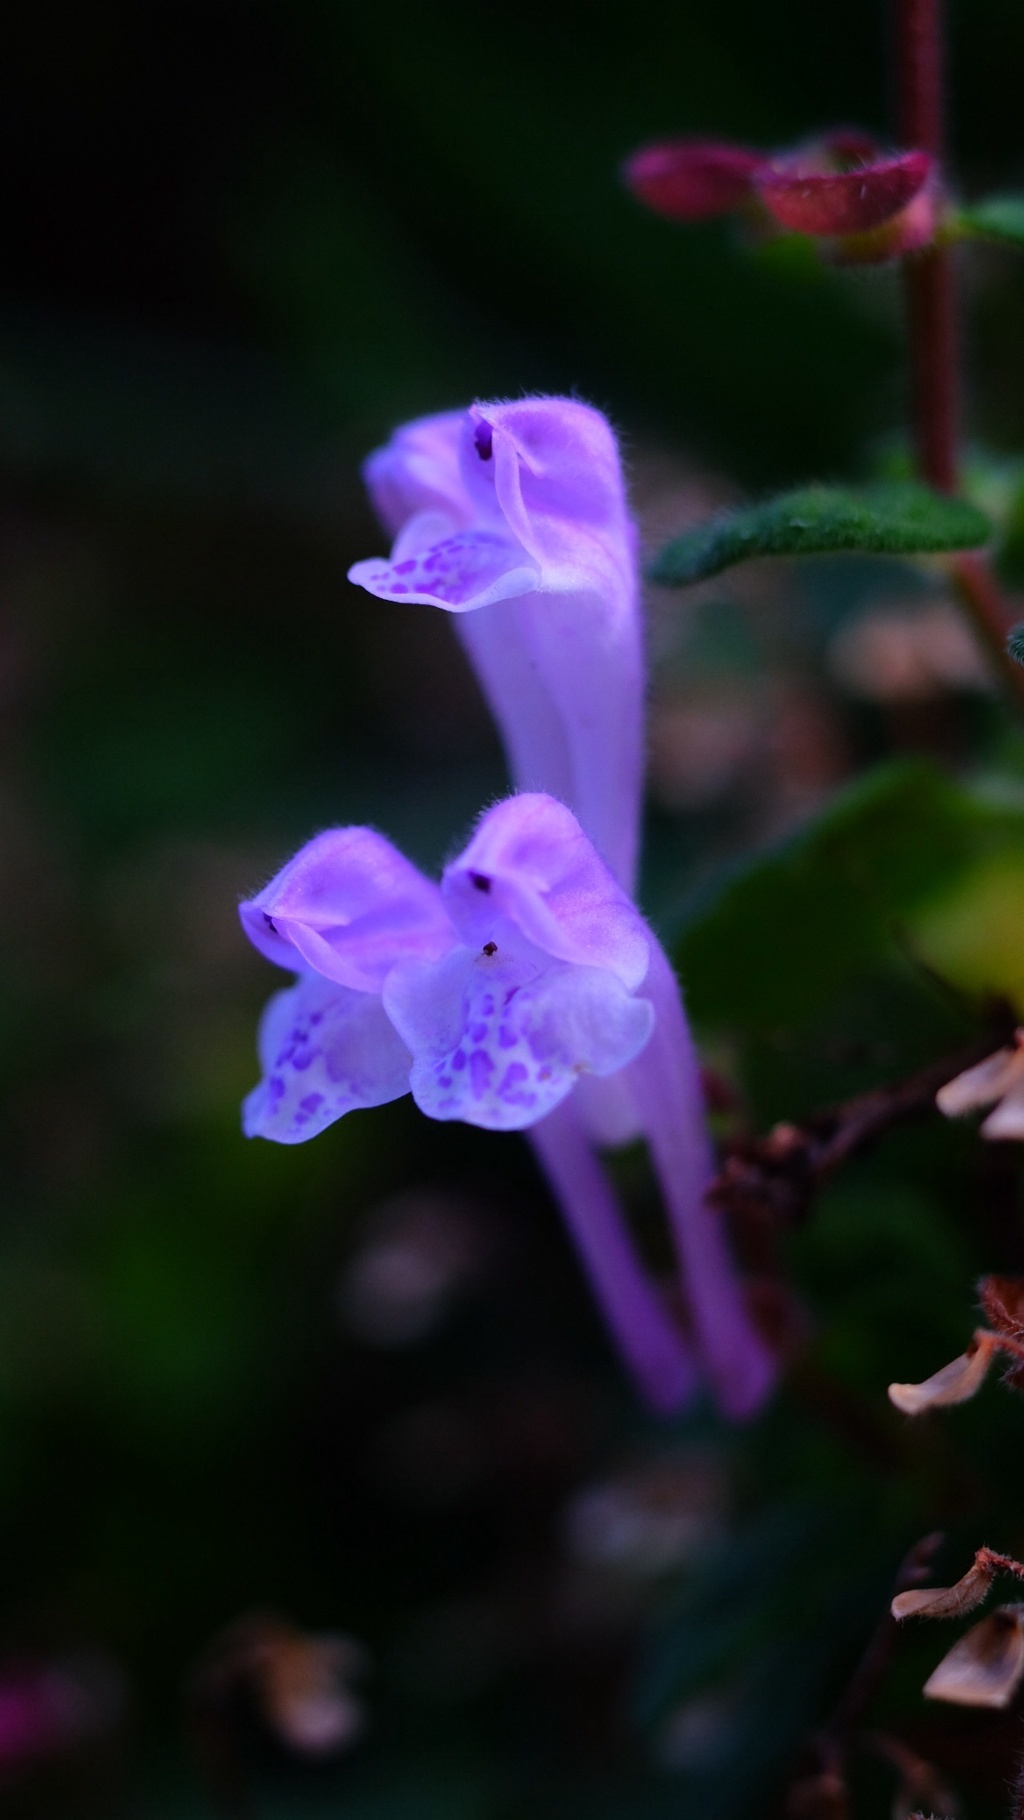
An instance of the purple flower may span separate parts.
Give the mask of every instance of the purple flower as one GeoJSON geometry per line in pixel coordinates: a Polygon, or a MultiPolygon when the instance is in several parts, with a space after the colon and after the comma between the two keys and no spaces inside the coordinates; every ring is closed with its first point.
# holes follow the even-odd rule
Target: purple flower
{"type": "Polygon", "coordinates": [[[389,560],[373,559],[355,564],[349,578],[380,598],[440,606],[452,614],[503,735],[516,788],[547,792],[570,805],[595,846],[627,891],[634,887],[642,771],[644,667],[636,581],[636,533],[628,513],[617,445],[603,415],[574,399],[537,398],[472,406],[468,411],[424,419],[403,427],[366,465],[366,480],[380,517],[396,540],[389,560]]]}
{"type": "Polygon", "coordinates": [[[378,1105],[410,1091],[427,1116],[504,1130],[528,1129],[619,1345],[650,1400],[662,1408],[676,1407],[694,1387],[694,1366],[633,1249],[612,1191],[593,1149],[586,1092],[599,1082],[617,1083],[645,1105],[645,1124],[662,1178],[684,1273],[695,1336],[725,1409],[742,1414],[762,1400],[772,1366],[745,1315],[718,1223],[702,1202],[710,1164],[694,1060],[673,974],[658,943],[567,807],[545,794],[524,794],[503,800],[484,815],[467,847],[446,869],[439,887],[421,876],[384,838],[368,829],[331,830],[311,841],[241,913],[244,928],[261,953],[300,974],[296,985],[272,998],[261,1028],[262,1082],[245,1103],[245,1131],[288,1143],[303,1141],[354,1107],[378,1105]]]}
{"type": "Polygon", "coordinates": [[[361,827],[330,831],[309,842],[258,896],[240,908],[245,932],[267,957],[300,973],[296,984],[270,1000],[259,1032],[263,1079],[244,1104],[245,1131],[286,1143],[303,1142],[354,1107],[378,1105],[410,1091],[427,1115],[501,1129],[529,1128],[607,1321],[644,1394],[657,1408],[675,1408],[691,1394],[696,1376],[690,1353],[632,1247],[613,1192],[572,1107],[582,1081],[624,1069],[651,1039],[655,1012],[640,990],[649,970],[652,940],[639,915],[596,854],[569,811],[548,797],[527,794],[501,802],[484,816],[467,848],[446,870],[440,887],[425,879],[382,836],[361,827]]]}
{"type": "Polygon", "coordinates": [[[485,814],[466,850],[446,869],[440,888],[422,876],[388,841],[368,828],[335,829],[312,839],[259,896],[240,907],[245,932],[267,957],[300,973],[298,984],[270,1001],[260,1033],[265,1079],[246,1103],[246,1130],[285,1142],[302,1141],[355,1106],[377,1105],[411,1091],[421,1109],[434,1119],[458,1119],[493,1130],[533,1126],[573,1091],[581,1075],[612,1076],[634,1059],[653,1034],[654,1010],[638,991],[649,970],[652,939],[639,914],[598,857],[569,810],[545,795],[510,797],[485,814]]]}

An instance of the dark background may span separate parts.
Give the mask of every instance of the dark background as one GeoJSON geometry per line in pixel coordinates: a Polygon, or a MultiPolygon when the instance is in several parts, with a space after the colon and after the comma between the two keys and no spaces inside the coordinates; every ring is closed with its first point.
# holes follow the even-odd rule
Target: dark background
{"type": "MultiPolygon", "coordinates": [[[[892,270],[838,273],[793,239],[747,247],[728,223],[681,231],[642,213],[616,176],[636,142],[680,130],[782,145],[836,121],[887,132],[886,20],[879,4],[479,4],[41,4],[8,19],[0,79],[0,1075],[0,1685],[52,1660],[85,1662],[115,1693],[87,1746],[0,1768],[12,1813],[190,1816],[208,1811],[210,1766],[190,1742],[184,1689],[215,1634],[252,1610],[358,1636],[369,1649],[366,1739],[334,1765],[309,1767],[245,1703],[223,1723],[262,1813],[383,1819],[765,1813],[909,1540],[930,1523],[931,1467],[894,1488],[890,1461],[794,1405],[736,1444],[706,1413],[658,1431],[631,1405],[523,1145],[423,1120],[408,1103],[352,1117],[307,1148],[284,1151],[240,1139],[237,1102],[255,1079],[254,1019],[274,980],[240,938],[233,906],[315,828],[372,819],[433,866],[502,782],[500,753],[442,616],[380,605],[345,582],[347,564],[382,545],[359,486],[358,461],[402,417],[521,390],[577,391],[620,428],[650,540],[735,490],[869,471],[902,424],[899,292],[892,270]],[[661,1695],[641,1695],[650,1622],[699,1599],[661,1695]],[[826,1563],[793,1623],[756,1602],[812,1557],[826,1563]],[[585,1502],[596,1484],[646,1512],[635,1546],[585,1502]],[[414,1293],[387,1276],[395,1247],[427,1276],[414,1293]],[[771,1645],[752,1681],[728,1679],[758,1637],[771,1645]],[[712,1628],[684,1703],[686,1640],[712,1628]]],[[[654,781],[647,903],[671,931],[723,867],[812,809],[868,762],[921,749],[960,767],[1005,748],[998,712],[964,675],[925,704],[845,693],[828,641],[875,596],[918,598],[910,572],[819,564],[652,606],[654,781]]],[[[805,1288],[823,1323],[843,1281],[831,1364],[871,1399],[895,1371],[930,1370],[962,1345],[973,1274],[1014,1251],[985,1243],[953,1211],[975,1151],[945,1130],[886,1154],[798,1253],[805,1288]]],[[[1024,180],[1019,114],[1024,15],[1015,0],[962,0],[952,10],[953,148],[966,194],[1024,180]]],[[[969,275],[969,431],[999,459],[1024,440],[1024,265],[984,251],[969,275]]],[[[778,1071],[749,1074],[753,1125],[878,1076],[882,1000],[867,1035],[849,1036],[864,1006],[831,1008],[846,1047],[777,1107],[778,1071]]],[[[909,1040],[911,1061],[956,1038],[930,1010],[909,1040]]],[[[639,1159],[621,1165],[654,1245],[657,1226],[639,1159]]],[[[737,1050],[727,1028],[712,1057],[728,1074],[737,1050]]]]}

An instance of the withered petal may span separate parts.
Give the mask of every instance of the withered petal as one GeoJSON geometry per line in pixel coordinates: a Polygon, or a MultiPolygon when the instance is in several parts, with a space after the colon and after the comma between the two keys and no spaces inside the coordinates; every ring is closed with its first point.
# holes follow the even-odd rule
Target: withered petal
{"type": "Polygon", "coordinates": [[[889,1400],[904,1414],[913,1416],[932,1408],[955,1406],[974,1396],[983,1383],[991,1364],[996,1345],[994,1337],[979,1328],[966,1352],[920,1383],[893,1383],[888,1386],[889,1400]]]}
{"type": "Polygon", "coordinates": [[[1024,1140],[1024,1079],[1019,1073],[1009,1089],[980,1127],[981,1136],[988,1140],[1024,1140]]]}
{"type": "Polygon", "coordinates": [[[932,1673],[922,1690],[928,1698],[971,1707],[1005,1708],[1013,1698],[1024,1675],[1024,1609],[1020,1605],[1006,1605],[999,1608],[971,1628],[951,1649],[932,1673]]]}
{"type": "Polygon", "coordinates": [[[939,1089],[936,1095],[936,1104],[945,1117],[956,1117],[991,1104],[1003,1096],[1020,1076],[1024,1061],[1024,1052],[1018,1047],[1004,1047],[956,1076],[939,1089]]]}
{"type": "Polygon", "coordinates": [[[938,1619],[960,1616],[973,1609],[983,1601],[995,1577],[996,1567],[986,1560],[976,1558],[970,1569],[953,1586],[915,1589],[898,1594],[893,1600],[890,1608],[893,1617],[900,1621],[912,1616],[919,1616],[938,1619]]]}

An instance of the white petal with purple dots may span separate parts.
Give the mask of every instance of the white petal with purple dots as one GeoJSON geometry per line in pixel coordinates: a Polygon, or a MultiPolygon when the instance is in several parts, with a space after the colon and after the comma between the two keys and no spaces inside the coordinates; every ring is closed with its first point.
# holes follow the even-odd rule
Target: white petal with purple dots
{"type": "Polygon", "coordinates": [[[634,997],[610,971],[552,961],[539,967],[526,958],[458,949],[440,963],[428,967],[414,962],[397,966],[386,983],[383,1003],[414,1057],[409,1083],[418,1106],[429,1116],[443,1120],[457,1119],[491,1129],[521,1129],[535,1124],[563,1100],[584,1074],[609,1075],[622,1068],[640,1052],[651,1035],[654,1017],[648,1001],[634,997]]]}
{"type": "Polygon", "coordinates": [[[273,995],[264,1011],[259,1033],[259,1049],[264,1079],[248,1096],[243,1107],[243,1128],[247,1136],[261,1136],[287,1145],[307,1141],[352,1109],[382,1105],[409,1091],[410,1056],[376,994],[355,991],[311,973],[301,977],[294,987],[273,995]]]}
{"type": "Polygon", "coordinates": [[[438,606],[457,613],[476,610],[501,600],[532,591],[539,579],[539,570],[518,544],[495,530],[467,529],[452,532],[427,548],[401,556],[399,560],[370,559],[357,563],[348,571],[350,580],[380,598],[438,606]]]}

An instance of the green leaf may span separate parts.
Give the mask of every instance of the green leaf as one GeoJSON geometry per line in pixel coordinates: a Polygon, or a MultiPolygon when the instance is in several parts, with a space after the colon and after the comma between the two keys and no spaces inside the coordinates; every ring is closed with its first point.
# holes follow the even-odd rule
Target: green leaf
{"type": "Polygon", "coordinates": [[[967,236],[993,239],[1024,248],[1024,196],[1010,194],[993,196],[977,204],[957,210],[953,224],[957,232],[967,236]]]}
{"type": "Polygon", "coordinates": [[[813,823],[737,872],[691,913],[676,950],[689,1009],[704,1038],[726,1038],[760,1117],[792,1116],[912,1069],[965,1042],[977,1028],[973,1008],[993,994],[1024,1006],[1024,951],[1018,935],[1024,919],[1024,802],[1011,792],[998,798],[954,783],[926,764],[913,762],[888,768],[852,785],[813,823]]]}
{"type": "Polygon", "coordinates": [[[652,582],[679,587],[714,575],[742,560],[764,555],[800,555],[844,552],[914,554],[959,550],[983,544],[991,533],[986,515],[965,500],[944,497],[918,484],[886,483],[858,489],[811,486],[721,515],[673,540],[661,551],[648,572],[652,582]]]}

